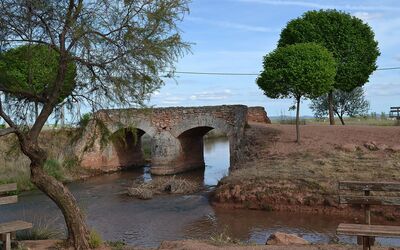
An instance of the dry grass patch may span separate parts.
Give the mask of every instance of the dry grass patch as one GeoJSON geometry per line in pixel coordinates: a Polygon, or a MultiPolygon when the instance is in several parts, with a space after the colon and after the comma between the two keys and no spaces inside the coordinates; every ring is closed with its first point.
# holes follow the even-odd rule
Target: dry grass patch
{"type": "Polygon", "coordinates": [[[167,176],[165,177],[158,177],[148,182],[134,182],[132,187],[128,188],[128,195],[141,199],[152,199],[153,195],[162,194],[187,194],[194,193],[200,191],[201,187],[200,183],[193,181],[188,180],[174,176],[167,176]]]}

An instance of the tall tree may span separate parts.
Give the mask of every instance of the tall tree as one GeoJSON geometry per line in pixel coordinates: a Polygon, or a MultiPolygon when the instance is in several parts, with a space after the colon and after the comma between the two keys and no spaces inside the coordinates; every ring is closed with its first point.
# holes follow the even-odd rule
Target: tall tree
{"type": "MultiPolygon", "coordinates": [[[[339,90],[335,90],[333,93],[333,110],[340,120],[343,126],[345,123],[343,117],[345,115],[352,117],[359,115],[363,115],[368,113],[369,107],[369,102],[365,99],[363,87],[357,87],[352,91],[346,92],[339,90]]],[[[312,104],[310,106],[314,113],[315,117],[321,118],[327,115],[327,112],[329,103],[328,99],[328,95],[324,95],[312,100],[312,104]]]]}
{"type": "Polygon", "coordinates": [[[368,24],[364,23],[362,20],[344,12],[333,10],[321,10],[317,11],[309,11],[305,13],[300,17],[289,22],[286,27],[282,30],[278,44],[279,47],[297,43],[312,42],[318,43],[326,47],[333,55],[337,63],[337,72],[334,85],[328,96],[329,100],[329,111],[330,123],[334,125],[333,106],[333,90],[336,89],[348,92],[367,83],[371,74],[377,68],[376,63],[377,58],[380,54],[377,41],[374,38],[374,33],[368,24]]]}
{"type": "Polygon", "coordinates": [[[124,107],[142,103],[151,93],[163,84],[160,73],[172,69],[176,60],[186,52],[190,45],[182,41],[177,24],[188,11],[188,0],[128,0],[124,1],[112,0],[70,0],[56,1],[34,0],[0,0],[0,51],[6,53],[21,45],[30,49],[29,53],[33,53],[34,45],[42,45],[57,53],[54,78],[43,90],[26,92],[27,88],[18,88],[5,84],[0,84],[0,116],[10,127],[0,130],[0,135],[16,134],[23,153],[30,158],[31,181],[57,204],[64,216],[68,232],[67,242],[76,249],[89,249],[88,239],[89,233],[83,216],[75,199],[67,187],[46,173],[42,168],[48,156],[38,143],[38,137],[49,116],[66,103],[73,106],[80,102],[95,108],[104,107],[124,107]],[[68,73],[70,64],[76,65],[75,87],[68,89],[68,73]],[[27,121],[26,112],[32,109],[38,102],[39,115],[30,122],[27,121]]]}
{"type": "Polygon", "coordinates": [[[302,97],[309,98],[314,98],[328,92],[332,87],[336,72],[336,64],[331,53],[322,46],[314,43],[305,43],[301,44],[296,44],[278,48],[264,57],[264,61],[263,65],[264,69],[257,79],[258,86],[264,91],[265,95],[271,98],[286,98],[291,97],[295,98],[297,111],[296,112],[296,141],[300,143],[300,132],[299,123],[300,103],[302,97]]]}

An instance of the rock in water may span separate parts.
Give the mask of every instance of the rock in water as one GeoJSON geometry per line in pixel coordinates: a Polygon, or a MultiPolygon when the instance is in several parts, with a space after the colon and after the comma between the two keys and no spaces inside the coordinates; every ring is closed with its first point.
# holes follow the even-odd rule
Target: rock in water
{"type": "Polygon", "coordinates": [[[293,234],[288,234],[280,232],[276,232],[269,237],[266,243],[266,245],[306,245],[310,244],[310,243],[302,238],[297,236],[293,234]]]}

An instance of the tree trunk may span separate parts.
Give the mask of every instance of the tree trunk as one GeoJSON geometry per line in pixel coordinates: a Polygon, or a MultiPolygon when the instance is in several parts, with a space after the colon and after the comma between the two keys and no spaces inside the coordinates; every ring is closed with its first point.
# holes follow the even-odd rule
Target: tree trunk
{"type": "Polygon", "coordinates": [[[67,243],[75,249],[80,250],[90,249],[88,240],[89,232],[82,214],[81,210],[80,210],[74,197],[67,187],[53,177],[48,175],[39,164],[32,162],[30,166],[31,172],[31,181],[43,192],[53,200],[62,212],[68,229],[68,236],[67,243]]]}
{"type": "Polygon", "coordinates": [[[37,119],[39,115],[39,111],[38,102],[35,102],[34,107],[35,105],[35,121],[37,119]]]}
{"type": "Polygon", "coordinates": [[[340,120],[342,125],[345,125],[345,123],[343,119],[343,116],[339,116],[338,114],[338,116],[340,120]]]}
{"type": "Polygon", "coordinates": [[[330,125],[335,125],[334,115],[333,106],[333,91],[331,90],[328,95],[328,99],[329,111],[329,115],[330,125]]]}
{"type": "Polygon", "coordinates": [[[296,142],[299,143],[300,143],[300,126],[299,128],[300,118],[299,114],[300,106],[300,99],[302,98],[297,98],[297,102],[296,109],[297,107],[296,116],[296,142]]]}

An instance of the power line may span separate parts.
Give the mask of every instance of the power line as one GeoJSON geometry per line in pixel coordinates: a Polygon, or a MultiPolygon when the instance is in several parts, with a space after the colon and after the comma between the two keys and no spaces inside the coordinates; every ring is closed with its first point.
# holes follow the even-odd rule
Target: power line
{"type": "MultiPolygon", "coordinates": [[[[256,73],[244,73],[226,72],[207,72],[189,71],[175,71],[172,73],[178,74],[197,75],[210,75],[229,76],[257,76],[260,74],[256,73]]],[[[377,71],[399,70],[400,70],[400,66],[398,67],[392,67],[378,68],[377,71]]]]}
{"type": "Polygon", "coordinates": [[[388,67],[386,68],[379,68],[376,70],[382,70],[380,71],[387,70],[399,70],[400,68],[400,67],[388,67]]]}
{"type": "Polygon", "coordinates": [[[184,74],[201,75],[220,75],[237,76],[255,76],[260,74],[252,73],[242,73],[224,72],[203,72],[185,71],[174,71],[174,73],[179,74],[184,74]]]}

